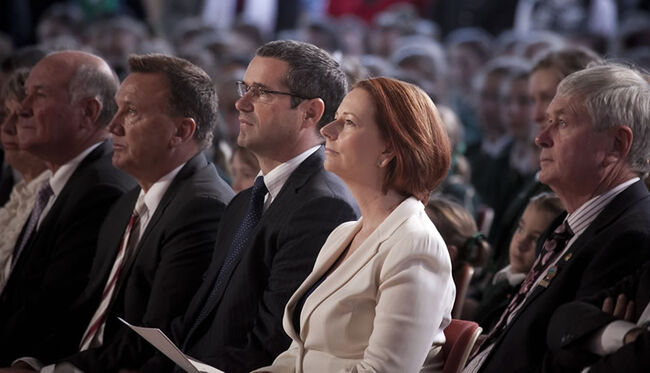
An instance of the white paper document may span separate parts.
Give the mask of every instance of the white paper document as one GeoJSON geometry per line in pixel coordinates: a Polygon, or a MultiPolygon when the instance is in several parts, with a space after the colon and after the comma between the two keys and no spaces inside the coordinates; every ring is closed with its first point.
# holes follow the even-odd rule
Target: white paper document
{"type": "Polygon", "coordinates": [[[184,354],[160,329],[156,328],[139,327],[132,325],[123,319],[118,317],[118,319],[128,326],[178,365],[188,373],[225,373],[220,370],[198,361],[184,354]]]}

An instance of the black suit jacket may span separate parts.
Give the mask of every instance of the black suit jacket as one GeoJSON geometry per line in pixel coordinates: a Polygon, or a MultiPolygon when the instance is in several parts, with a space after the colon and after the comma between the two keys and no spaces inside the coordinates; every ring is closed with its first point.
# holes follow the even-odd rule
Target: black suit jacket
{"type": "Polygon", "coordinates": [[[624,346],[615,352],[602,358],[590,352],[588,348],[592,334],[616,319],[612,315],[600,311],[605,298],[609,296],[615,299],[620,294],[624,294],[635,303],[635,316],[636,320],[642,314],[650,299],[650,261],[635,274],[627,277],[611,288],[597,296],[569,303],[562,306],[554,313],[549,325],[547,339],[551,352],[545,361],[545,371],[554,372],[580,372],[585,366],[592,365],[590,372],[650,372],[650,332],[646,330],[635,342],[624,346]]]}
{"type": "MultiPolygon", "coordinates": [[[[480,372],[530,372],[539,371],[547,349],[546,338],[548,324],[553,311],[563,304],[585,296],[592,296],[613,285],[621,278],[636,271],[640,264],[650,260],[650,195],[642,181],[632,185],[621,193],[607,206],[558,261],[557,274],[547,287],[536,286],[518,313],[496,341],[494,347],[481,368],[480,372]]],[[[563,216],[556,220],[547,233],[551,232],[562,222],[563,216]]]]}
{"type": "MultiPolygon", "coordinates": [[[[247,372],[255,368],[270,364],[277,355],[289,346],[291,340],[283,331],[282,318],[286,302],[311,271],[318,252],[331,231],[343,222],[357,219],[358,211],[355,202],[340,179],[323,168],[324,152],[322,148],[308,157],[291,175],[271,205],[264,213],[242,252],[217,305],[206,320],[186,343],[187,334],[210,292],[236,232],[245,214],[251,194],[251,189],[243,191],[232,200],[219,227],[214,257],[203,282],[182,319],[176,320],[172,328],[172,339],[180,346],[186,345],[185,352],[190,356],[230,373],[247,372]]],[[[144,366],[141,372],[160,372],[171,371],[173,364],[164,358],[144,366]]]]}
{"type": "MultiPolygon", "coordinates": [[[[211,259],[218,225],[227,204],[235,193],[218,175],[214,166],[200,153],[188,161],[176,176],[163,196],[140,239],[134,255],[125,264],[122,277],[107,310],[103,346],[81,352],[64,359],[86,372],[117,372],[119,368],[137,369],[153,355],[154,351],[147,343],[116,318],[120,316],[132,324],[159,328],[167,333],[172,319],[182,315],[196,290],[201,285],[201,277],[211,259]]],[[[140,192],[141,187],[137,187],[118,200],[102,225],[97,245],[97,255],[93,264],[90,281],[78,306],[88,308],[94,314],[120,246],[122,238],[140,192]]]]}
{"type": "Polygon", "coordinates": [[[13,359],[23,356],[37,356],[49,360],[63,357],[77,350],[81,336],[73,331],[79,329],[79,325],[87,323],[90,315],[72,311],[71,306],[81,294],[86,284],[94,255],[99,228],[111,206],[125,191],[136,185],[129,176],[114,168],[111,161],[112,154],[110,142],[104,142],[83,159],[64,187],[36,233],[32,235],[17,261],[4,290],[0,296],[0,366],[7,366],[13,359]]]}

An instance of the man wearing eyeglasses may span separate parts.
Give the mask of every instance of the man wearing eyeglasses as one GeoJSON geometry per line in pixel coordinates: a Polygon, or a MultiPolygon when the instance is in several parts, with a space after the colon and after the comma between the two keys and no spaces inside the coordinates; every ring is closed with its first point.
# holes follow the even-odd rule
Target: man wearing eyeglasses
{"type": "MultiPolygon", "coordinates": [[[[289,346],[290,340],[283,331],[282,316],[286,302],[310,272],[318,252],[331,231],[340,224],[358,218],[358,209],[348,190],[338,178],[323,169],[324,154],[319,129],[331,120],[346,91],[346,78],[338,63],[324,51],[310,44],[288,41],[274,41],[259,48],[237,88],[241,98],[235,103],[239,113],[240,130],[238,144],[252,151],[259,161],[261,171],[253,187],[238,194],[228,206],[220,224],[213,258],[202,284],[183,317],[172,324],[172,338],[187,355],[230,373],[246,372],[271,363],[278,354],[289,346]]],[[[173,370],[173,363],[162,356],[157,356],[142,368],[140,372],[167,372],[173,370]]]]}

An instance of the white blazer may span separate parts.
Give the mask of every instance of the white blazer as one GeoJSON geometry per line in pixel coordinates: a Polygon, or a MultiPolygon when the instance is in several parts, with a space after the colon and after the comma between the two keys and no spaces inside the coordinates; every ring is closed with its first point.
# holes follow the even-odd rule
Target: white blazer
{"type": "Polygon", "coordinates": [[[304,293],[330,269],[360,229],[362,220],[342,224],[331,233],[319,254],[311,273],[286,304],[283,322],[284,329],[293,341],[288,350],[278,356],[272,366],[259,369],[255,372],[419,372],[425,362],[428,368],[442,369],[441,345],[445,342],[443,330],[450,322],[455,293],[448,251],[442,238],[424,211],[422,203],[412,197],[402,202],[351,255],[322,282],[306,300],[300,316],[300,335],[295,332],[292,322],[292,315],[296,305],[304,293]]]}

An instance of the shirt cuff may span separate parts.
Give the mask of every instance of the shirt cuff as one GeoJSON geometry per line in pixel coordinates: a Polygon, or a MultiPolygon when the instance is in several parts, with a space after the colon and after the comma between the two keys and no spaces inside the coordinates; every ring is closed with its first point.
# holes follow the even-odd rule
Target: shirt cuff
{"type": "Polygon", "coordinates": [[[629,331],[637,327],[636,324],[629,322],[620,320],[616,320],[601,328],[591,340],[591,346],[592,352],[597,354],[601,357],[614,352],[624,345],[624,337],[629,331]]]}

